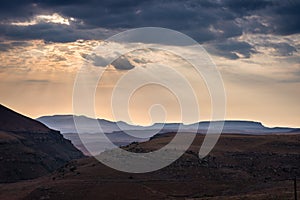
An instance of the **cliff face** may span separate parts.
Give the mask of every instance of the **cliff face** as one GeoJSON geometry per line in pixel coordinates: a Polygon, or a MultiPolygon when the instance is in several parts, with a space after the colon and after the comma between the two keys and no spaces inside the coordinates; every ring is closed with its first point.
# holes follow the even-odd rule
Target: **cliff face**
{"type": "Polygon", "coordinates": [[[69,140],[64,139],[62,135],[57,131],[50,129],[41,123],[17,113],[1,105],[0,106],[0,167],[0,182],[14,182],[19,180],[32,179],[46,174],[60,167],[68,161],[83,157],[83,154],[73,146],[69,140]]]}

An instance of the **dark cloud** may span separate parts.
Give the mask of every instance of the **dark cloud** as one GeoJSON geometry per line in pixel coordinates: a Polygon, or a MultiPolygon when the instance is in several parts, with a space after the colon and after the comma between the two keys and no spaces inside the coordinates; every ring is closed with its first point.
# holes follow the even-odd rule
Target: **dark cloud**
{"type": "Polygon", "coordinates": [[[267,7],[274,6],[274,2],[269,0],[224,0],[223,2],[224,6],[225,6],[232,11],[239,14],[240,15],[251,14],[251,12],[267,8],[267,7]]]}
{"type": "Polygon", "coordinates": [[[184,32],[193,37],[197,40],[202,42],[215,39],[217,37],[230,37],[242,34],[242,31],[233,21],[235,18],[235,14],[227,11],[213,1],[203,0],[198,3],[193,1],[181,1],[177,0],[161,1],[146,1],[148,0],[136,1],[127,0],[123,1],[79,1],[37,1],[31,2],[29,1],[23,2],[19,9],[17,3],[15,7],[11,7],[9,3],[5,6],[10,8],[10,12],[19,10],[20,15],[24,15],[23,20],[20,20],[19,16],[15,16],[7,15],[8,21],[28,21],[34,14],[49,13],[58,13],[66,17],[79,19],[81,23],[73,23],[73,26],[67,28],[60,24],[39,24],[28,27],[5,27],[5,37],[21,39],[35,38],[56,41],[69,41],[81,38],[86,38],[88,34],[84,34],[85,31],[101,27],[107,29],[123,29],[150,26],[169,28],[184,32]],[[217,35],[209,30],[209,27],[215,24],[221,28],[223,33],[217,35]],[[27,13],[21,9],[26,6],[35,8],[31,13],[27,13]]]}
{"type": "Polygon", "coordinates": [[[6,34],[14,37],[21,38],[24,34],[24,39],[31,38],[40,37],[35,31],[41,31],[41,36],[48,40],[61,41],[65,40],[68,41],[84,37],[86,36],[78,30],[83,29],[101,28],[114,29],[123,29],[139,27],[152,26],[169,28],[184,32],[202,42],[217,39],[234,37],[242,34],[244,27],[236,23],[236,19],[244,19],[248,16],[258,16],[268,23],[268,27],[257,21],[255,23],[248,19],[247,27],[247,31],[256,32],[258,27],[261,32],[268,31],[277,34],[290,34],[299,32],[300,26],[298,22],[300,18],[300,2],[295,0],[283,1],[257,0],[225,0],[215,1],[211,0],[191,1],[170,0],[164,1],[153,0],[155,1],[143,0],[139,1],[129,0],[120,1],[110,0],[97,1],[93,0],[55,1],[29,0],[19,1],[13,0],[2,3],[0,10],[1,21],[7,22],[16,20],[21,21],[28,20],[37,14],[41,14],[58,13],[64,16],[78,19],[82,22],[69,28],[60,28],[56,26],[64,26],[59,25],[48,27],[49,34],[56,34],[58,39],[45,34],[45,24],[31,27],[34,31],[24,29],[19,29],[20,35],[16,34],[12,28],[7,30],[6,34]],[[69,34],[69,38],[60,36],[67,33],[67,31],[80,33],[69,34]],[[220,30],[218,34],[209,29],[212,26],[220,30]]]}
{"type": "Polygon", "coordinates": [[[33,45],[31,43],[24,41],[14,41],[9,44],[15,47],[27,47],[33,45]]]}
{"type": "Polygon", "coordinates": [[[99,55],[97,55],[94,53],[90,54],[81,54],[82,57],[89,62],[95,66],[100,67],[105,67],[110,64],[116,69],[119,70],[129,70],[134,68],[135,66],[132,64],[131,63],[126,56],[121,56],[119,57],[111,63],[105,58],[99,55]]]}
{"type": "Polygon", "coordinates": [[[4,43],[0,43],[0,51],[6,51],[11,48],[11,45],[9,44],[4,43]]]}
{"type": "Polygon", "coordinates": [[[6,38],[11,39],[27,40],[28,39],[43,39],[47,41],[60,42],[68,42],[77,40],[77,39],[82,36],[75,31],[77,30],[71,29],[73,28],[66,25],[47,23],[40,23],[42,24],[38,24],[29,26],[1,26],[0,29],[2,29],[4,34],[5,34],[6,38]]]}
{"type": "Polygon", "coordinates": [[[23,1],[12,0],[8,1],[2,1],[1,4],[0,9],[0,13],[1,21],[9,20],[14,19],[27,19],[31,17],[35,14],[40,12],[40,8],[38,8],[33,5],[33,1],[25,0],[23,1]]]}
{"type": "Polygon", "coordinates": [[[75,26],[71,25],[70,26],[62,24],[48,23],[39,23],[39,24],[28,26],[18,26],[4,25],[0,25],[0,29],[1,33],[6,39],[16,40],[20,40],[41,39],[46,41],[46,42],[50,41],[51,42],[70,42],[75,41],[79,39],[102,39],[106,38],[112,34],[116,33],[116,31],[111,31],[99,28],[89,29],[79,29],[75,26]]]}
{"type": "Polygon", "coordinates": [[[18,48],[30,46],[32,45],[28,42],[24,41],[11,41],[13,42],[9,42],[1,43],[0,41],[0,51],[7,51],[14,48],[18,48]]]}
{"type": "Polygon", "coordinates": [[[300,18],[300,1],[296,0],[289,0],[285,1],[269,1],[270,5],[265,7],[265,9],[261,9],[250,12],[252,16],[257,16],[256,20],[253,18],[248,20],[244,27],[248,32],[255,33],[260,33],[264,34],[266,33],[278,35],[289,35],[293,34],[300,33],[300,26],[299,22],[300,18]]]}
{"type": "Polygon", "coordinates": [[[116,69],[121,70],[129,70],[134,68],[136,66],[133,66],[127,58],[126,56],[122,56],[112,62],[112,64],[116,69]]]}
{"type": "Polygon", "coordinates": [[[254,46],[253,46],[246,42],[242,42],[233,40],[226,40],[228,41],[215,43],[207,47],[207,50],[211,53],[228,58],[228,59],[232,59],[232,60],[240,58],[250,58],[251,54],[252,54],[257,52],[254,46]]]}
{"type": "Polygon", "coordinates": [[[281,2],[278,6],[273,9],[270,9],[270,23],[273,27],[273,32],[276,34],[284,35],[288,35],[298,33],[300,33],[300,22],[299,24],[300,18],[300,14],[299,9],[300,11],[300,1],[298,0],[290,0],[286,1],[279,1],[281,2]]]}
{"type": "Polygon", "coordinates": [[[297,49],[289,44],[287,43],[273,43],[275,44],[270,44],[267,46],[273,47],[276,51],[276,55],[281,56],[292,56],[293,54],[293,53],[297,52],[297,49]]]}
{"type": "Polygon", "coordinates": [[[103,67],[105,67],[110,63],[106,60],[108,59],[106,59],[101,56],[97,55],[94,53],[93,53],[89,55],[87,54],[82,54],[81,56],[88,61],[91,61],[94,66],[103,67]]]}
{"type": "MultiPolygon", "coordinates": [[[[140,27],[161,27],[173,29],[184,33],[201,43],[219,41],[230,41],[215,46],[215,52],[229,58],[234,59],[239,58],[241,55],[246,58],[256,51],[249,44],[243,43],[233,43],[231,39],[246,33],[255,33],[281,35],[287,35],[300,33],[300,1],[296,0],[279,1],[269,0],[206,0],[194,1],[168,0],[164,1],[154,0],[124,0],[120,1],[114,0],[104,0],[100,1],[92,0],[69,0],[65,1],[53,0],[28,0],[20,1],[12,0],[10,1],[2,2],[0,9],[0,38],[13,40],[44,39],[45,41],[62,42],[67,42],[74,41],[78,39],[104,39],[121,30],[140,27]],[[70,25],[49,23],[43,22],[35,25],[27,26],[14,26],[9,23],[17,21],[22,22],[32,20],[35,15],[42,14],[51,14],[57,13],[64,17],[77,19],[77,21],[70,21],[70,25]],[[230,47],[227,45],[234,45],[230,47]],[[242,49],[235,49],[238,47],[242,49]]],[[[288,52],[281,52],[281,54],[289,54],[293,50],[286,48],[288,52]]],[[[3,45],[0,48],[5,50],[7,46],[3,45]]]]}

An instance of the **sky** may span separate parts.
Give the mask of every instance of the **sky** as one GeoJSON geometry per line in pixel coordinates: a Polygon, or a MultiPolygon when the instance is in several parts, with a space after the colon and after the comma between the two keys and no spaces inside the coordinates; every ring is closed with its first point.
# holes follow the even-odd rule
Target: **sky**
{"type": "MultiPolygon", "coordinates": [[[[129,53],[108,66],[101,66],[101,55],[94,54],[94,48],[104,44],[108,54],[118,49],[126,49],[128,44],[103,41],[109,37],[126,30],[143,27],[162,27],[182,32],[195,40],[205,48],[222,76],[227,98],[226,119],[235,119],[261,121],[268,126],[287,126],[300,127],[300,52],[300,1],[296,0],[277,1],[273,0],[210,0],[188,1],[175,0],[157,1],[143,0],[139,1],[127,0],[120,1],[108,0],[101,1],[89,0],[55,1],[45,0],[30,0],[22,1],[10,0],[2,3],[0,9],[0,103],[26,115],[35,118],[43,115],[64,114],[72,113],[72,100],[73,88],[77,73],[86,62],[91,62],[97,70],[104,70],[96,92],[95,106],[97,117],[112,120],[123,120],[114,116],[111,105],[112,92],[121,76],[130,72],[136,79],[150,77],[154,80],[165,80],[181,89],[178,78],[167,71],[170,67],[177,70],[190,80],[191,87],[195,89],[201,115],[191,121],[210,119],[211,111],[210,97],[203,80],[193,71],[193,67],[182,58],[169,52],[147,49],[129,53]]],[[[132,122],[139,124],[149,124],[162,120],[170,122],[180,121],[181,112],[175,96],[166,88],[150,85],[135,92],[129,102],[129,109],[132,122]],[[160,103],[167,113],[166,117],[161,109],[149,109],[160,103]],[[155,120],[150,118],[152,114],[156,116],[155,120]]],[[[129,81],[121,86],[125,94],[131,83],[129,81]]]]}

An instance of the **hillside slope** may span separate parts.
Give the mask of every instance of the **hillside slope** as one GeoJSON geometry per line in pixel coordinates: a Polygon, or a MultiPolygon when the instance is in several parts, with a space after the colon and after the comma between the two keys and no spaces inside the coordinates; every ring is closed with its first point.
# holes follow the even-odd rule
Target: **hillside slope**
{"type": "MultiPolygon", "coordinates": [[[[293,177],[300,177],[300,135],[241,135],[222,135],[214,149],[208,156],[200,160],[197,154],[200,146],[203,141],[203,135],[197,135],[196,139],[190,149],[178,160],[167,167],[150,173],[134,174],[119,172],[104,165],[91,157],[70,162],[50,175],[31,181],[9,184],[0,184],[0,199],[6,200],[19,199],[63,199],[67,200],[94,199],[149,199],[161,200],[165,199],[232,200],[244,199],[255,200],[293,199],[293,177]]],[[[134,143],[125,147],[129,151],[141,153],[155,150],[165,145],[173,138],[174,134],[165,134],[154,138],[149,141],[141,143],[134,143]]]]}
{"type": "Polygon", "coordinates": [[[0,182],[14,182],[20,180],[35,178],[46,174],[58,168],[68,161],[83,157],[83,154],[73,146],[69,140],[64,139],[62,135],[57,131],[50,129],[41,123],[17,113],[9,109],[0,104],[0,153],[1,151],[0,160],[0,182]]]}

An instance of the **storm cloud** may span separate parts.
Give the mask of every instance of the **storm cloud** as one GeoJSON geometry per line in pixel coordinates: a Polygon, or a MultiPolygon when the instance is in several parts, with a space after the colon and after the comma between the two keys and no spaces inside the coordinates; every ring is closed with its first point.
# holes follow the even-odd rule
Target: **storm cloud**
{"type": "Polygon", "coordinates": [[[233,40],[228,40],[224,42],[220,42],[213,44],[209,45],[207,48],[207,50],[211,53],[233,60],[240,58],[250,58],[251,54],[252,54],[257,52],[254,46],[253,46],[246,42],[242,42],[233,40]]]}
{"type": "MultiPolygon", "coordinates": [[[[35,0],[19,1],[14,0],[3,2],[0,9],[1,16],[0,27],[0,38],[7,40],[17,40],[40,39],[53,42],[71,42],[80,39],[105,39],[117,32],[131,28],[144,27],[148,26],[170,28],[184,33],[201,43],[221,41],[219,45],[214,45],[215,52],[231,59],[239,58],[238,54],[248,57],[256,51],[250,44],[233,42],[231,40],[246,33],[257,34],[289,35],[299,33],[300,29],[299,21],[300,17],[300,2],[295,0],[285,1],[257,0],[225,0],[215,1],[211,0],[191,1],[170,0],[164,1],[153,0],[155,1],[145,0],[137,1],[131,0],[117,1],[105,0],[101,1],[87,0],[86,1],[80,0],[65,1],[35,0]],[[56,13],[69,23],[65,24],[48,22],[42,21],[31,23],[37,15],[51,15],[56,13]],[[238,47],[242,49],[235,49],[238,47]]],[[[1,49],[6,49],[6,46],[2,46],[1,49]]],[[[289,49],[286,55],[293,50],[289,49]]]]}

